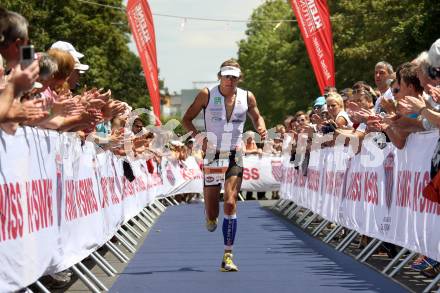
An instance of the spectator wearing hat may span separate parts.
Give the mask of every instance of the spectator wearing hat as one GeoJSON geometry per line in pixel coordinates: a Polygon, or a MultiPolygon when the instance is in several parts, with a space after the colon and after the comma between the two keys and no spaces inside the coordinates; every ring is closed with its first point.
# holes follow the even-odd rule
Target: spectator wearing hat
{"type": "Polygon", "coordinates": [[[78,52],[72,44],[68,42],[62,41],[57,41],[51,46],[52,50],[53,48],[62,50],[67,52],[71,54],[74,60],[74,69],[68,79],[68,82],[70,89],[74,89],[78,87],[78,83],[80,76],[81,73],[83,73],[89,69],[89,65],[85,64],[82,64],[79,59],[83,58],[85,54],[78,52]]]}

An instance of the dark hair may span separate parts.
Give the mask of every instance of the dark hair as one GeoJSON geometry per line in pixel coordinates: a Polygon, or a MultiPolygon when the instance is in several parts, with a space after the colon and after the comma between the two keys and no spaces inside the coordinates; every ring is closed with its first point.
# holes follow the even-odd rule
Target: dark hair
{"type": "Polygon", "coordinates": [[[10,45],[10,44],[18,39],[28,39],[28,21],[21,15],[15,12],[9,11],[3,8],[0,8],[0,47],[4,48],[10,45]]]}
{"type": "Polygon", "coordinates": [[[407,62],[406,62],[401,65],[398,68],[396,72],[396,77],[399,84],[400,85],[402,80],[407,84],[413,86],[415,90],[419,93],[423,92],[423,87],[421,86],[419,78],[417,76],[417,70],[416,72],[417,67],[415,64],[407,62]]]}
{"type": "MultiPolygon", "coordinates": [[[[220,69],[225,66],[230,66],[235,67],[241,70],[241,68],[237,60],[233,58],[231,58],[225,61],[220,65],[220,69]]],[[[219,79],[220,79],[221,75],[220,70],[217,74],[219,79]]],[[[240,75],[240,79],[244,78],[243,77],[243,73],[241,71],[240,75]]]]}

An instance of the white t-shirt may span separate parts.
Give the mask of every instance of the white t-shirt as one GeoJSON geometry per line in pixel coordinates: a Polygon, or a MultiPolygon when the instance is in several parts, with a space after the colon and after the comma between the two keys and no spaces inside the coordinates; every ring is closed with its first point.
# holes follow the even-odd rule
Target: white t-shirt
{"type": "Polygon", "coordinates": [[[381,104],[382,99],[389,100],[395,101],[393,100],[395,99],[393,95],[392,90],[391,88],[387,88],[389,89],[377,99],[375,104],[374,107],[375,113],[380,113],[381,108],[380,104],[381,104]]]}
{"type": "Polygon", "coordinates": [[[347,122],[347,126],[346,124],[345,128],[351,128],[353,127],[353,123],[349,117],[348,113],[344,111],[340,111],[337,115],[335,119],[336,120],[340,117],[344,118],[347,122]]]}

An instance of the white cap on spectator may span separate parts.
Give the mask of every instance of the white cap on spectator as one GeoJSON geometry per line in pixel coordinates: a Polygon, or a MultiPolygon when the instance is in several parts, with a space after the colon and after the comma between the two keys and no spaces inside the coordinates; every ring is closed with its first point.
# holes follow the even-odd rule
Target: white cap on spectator
{"type": "Polygon", "coordinates": [[[437,39],[432,45],[430,49],[429,48],[428,57],[429,55],[428,61],[431,66],[436,68],[440,67],[440,39],[437,39]]]}
{"type": "Polygon", "coordinates": [[[76,50],[72,44],[68,42],[62,41],[58,41],[53,44],[52,43],[51,49],[58,49],[69,52],[71,55],[79,59],[83,57],[84,57],[84,55],[76,50]]]}
{"type": "Polygon", "coordinates": [[[170,145],[178,147],[184,146],[184,144],[180,141],[176,140],[172,140],[168,143],[170,143],[170,145]]]}
{"type": "Polygon", "coordinates": [[[83,64],[79,61],[78,57],[77,59],[74,55],[72,55],[75,61],[74,69],[81,71],[80,72],[80,73],[84,73],[85,70],[86,72],[89,68],[89,65],[85,64],[83,64]]]}
{"type": "Polygon", "coordinates": [[[56,41],[51,47],[51,49],[57,49],[69,52],[72,56],[74,58],[75,64],[74,69],[79,70],[80,73],[83,73],[89,69],[89,65],[85,64],[83,64],[78,60],[83,57],[84,57],[84,55],[76,50],[72,44],[68,42],[62,41],[56,41]]]}

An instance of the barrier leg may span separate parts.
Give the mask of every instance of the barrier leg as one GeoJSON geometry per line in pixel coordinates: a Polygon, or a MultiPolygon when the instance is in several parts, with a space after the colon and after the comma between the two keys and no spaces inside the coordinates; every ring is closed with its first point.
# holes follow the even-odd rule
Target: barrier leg
{"type": "Polygon", "coordinates": [[[306,209],[301,216],[297,219],[296,223],[299,224],[304,220],[311,211],[308,209],[306,209]]]}
{"type": "Polygon", "coordinates": [[[287,216],[296,206],[293,202],[289,207],[282,212],[282,215],[287,216]]]}
{"type": "MultiPolygon", "coordinates": [[[[436,284],[440,281],[440,274],[438,274],[430,283],[423,291],[423,293],[427,293],[431,291],[436,284]]],[[[440,292],[440,288],[437,292],[437,293],[440,292]]]]}
{"type": "Polygon", "coordinates": [[[108,288],[92,273],[85,265],[80,262],[76,265],[78,265],[80,269],[84,272],[84,274],[94,282],[99,288],[103,290],[108,291],[108,288]]]}
{"type": "Polygon", "coordinates": [[[95,251],[91,254],[93,255],[103,263],[112,273],[117,274],[118,272],[102,255],[95,251]]]}
{"type": "Polygon", "coordinates": [[[336,249],[342,252],[350,245],[350,243],[360,234],[354,230],[352,230],[347,237],[345,237],[343,241],[337,246],[339,246],[339,250],[338,247],[336,249]]]}
{"type": "Polygon", "coordinates": [[[132,253],[135,253],[135,248],[126,241],[125,240],[122,236],[117,233],[113,236],[115,236],[127,250],[132,253]]]}
{"type": "Polygon", "coordinates": [[[411,252],[394,270],[387,276],[392,277],[400,271],[407,263],[413,259],[416,254],[416,252],[411,252]]]}
{"type": "MultiPolygon", "coordinates": [[[[130,219],[130,220],[134,225],[135,226],[144,233],[147,232],[147,228],[138,221],[137,221],[134,216],[134,218],[130,219]]],[[[139,215],[136,217],[140,218],[139,215]]]]}
{"type": "Polygon", "coordinates": [[[294,204],[291,201],[287,200],[279,207],[278,211],[281,213],[282,213],[284,209],[288,208],[291,204],[294,204]]]}
{"type": "Polygon", "coordinates": [[[316,213],[309,217],[309,220],[308,218],[306,222],[305,220],[305,223],[300,227],[305,230],[305,229],[320,215],[316,213]]]}
{"type": "Polygon", "coordinates": [[[400,259],[408,250],[409,249],[403,248],[399,251],[399,252],[391,261],[381,272],[384,274],[386,274],[387,271],[393,267],[395,263],[397,263],[400,259]]]}
{"type": "Polygon", "coordinates": [[[301,206],[297,206],[294,210],[287,215],[287,219],[291,220],[302,208],[301,206]]]}
{"type": "Polygon", "coordinates": [[[115,273],[114,273],[99,259],[92,253],[90,256],[95,262],[107,275],[111,277],[115,276],[115,273]]]}
{"type": "Polygon", "coordinates": [[[148,220],[152,221],[152,224],[156,218],[157,218],[155,214],[153,214],[150,210],[146,209],[144,209],[143,212],[145,213],[148,220]]]}
{"type": "Polygon", "coordinates": [[[361,262],[363,262],[367,261],[370,256],[376,251],[383,242],[384,241],[378,241],[373,247],[372,249],[367,252],[365,256],[361,259],[361,262]]]}
{"type": "Polygon", "coordinates": [[[169,206],[174,206],[175,204],[170,201],[167,197],[162,198],[167,202],[169,206]]]}
{"type": "Polygon", "coordinates": [[[148,209],[151,213],[152,215],[153,213],[155,218],[159,217],[161,213],[155,209],[153,205],[149,205],[148,207],[147,205],[147,211],[148,209]]]}
{"type": "Polygon", "coordinates": [[[135,237],[139,239],[142,238],[142,235],[137,231],[127,222],[124,226],[123,224],[123,227],[126,227],[135,237]]]}
{"type": "Polygon", "coordinates": [[[148,227],[146,228],[151,228],[154,221],[150,220],[144,211],[141,211],[139,215],[139,217],[143,223],[148,227]]]}
{"type": "Polygon", "coordinates": [[[73,271],[90,290],[95,293],[99,293],[100,292],[98,288],[75,266],[77,265],[73,265],[72,268],[73,271]]]}
{"type": "Polygon", "coordinates": [[[337,225],[328,235],[323,241],[326,243],[329,243],[343,228],[343,226],[339,225],[337,225]]]}
{"type": "Polygon", "coordinates": [[[329,222],[328,220],[323,220],[312,232],[312,236],[316,237],[325,227],[329,222]]]}
{"type": "Polygon", "coordinates": [[[278,199],[278,200],[271,208],[272,210],[277,209],[278,206],[283,202],[284,202],[284,199],[278,199]]]}
{"type": "Polygon", "coordinates": [[[379,240],[376,239],[371,239],[371,240],[361,251],[355,258],[357,260],[359,260],[366,252],[370,250],[373,245],[379,240]]]}
{"type": "Polygon", "coordinates": [[[176,205],[181,205],[173,198],[175,197],[169,197],[170,201],[174,203],[176,205]]]}
{"type": "Polygon", "coordinates": [[[147,220],[150,221],[151,224],[155,223],[154,222],[154,216],[151,215],[149,211],[150,210],[143,210],[142,213],[147,220]]]}
{"type": "Polygon", "coordinates": [[[127,233],[128,232],[123,229],[122,228],[128,225],[122,225],[122,226],[120,230],[119,228],[118,232],[122,234],[122,236],[124,236],[128,241],[129,242],[135,246],[137,245],[137,241],[127,233]]]}
{"type": "Polygon", "coordinates": [[[241,201],[245,201],[244,197],[242,195],[240,191],[238,194],[239,201],[240,200],[241,201]]]}
{"type": "Polygon", "coordinates": [[[51,293],[40,281],[36,281],[35,284],[41,292],[46,293],[51,293]]]}
{"type": "Polygon", "coordinates": [[[166,208],[163,204],[156,199],[153,203],[153,204],[161,213],[165,212],[166,208]]]}
{"type": "Polygon", "coordinates": [[[127,263],[129,259],[123,252],[116,247],[113,243],[109,242],[108,242],[105,244],[107,248],[111,251],[116,258],[123,263],[127,263]]]}

